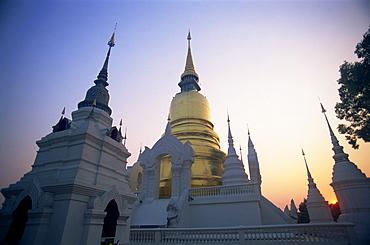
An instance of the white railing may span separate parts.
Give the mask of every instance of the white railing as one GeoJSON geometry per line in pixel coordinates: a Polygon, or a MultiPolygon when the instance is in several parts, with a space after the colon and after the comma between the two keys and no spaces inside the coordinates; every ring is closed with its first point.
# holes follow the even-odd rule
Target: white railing
{"type": "Polygon", "coordinates": [[[255,193],[254,184],[246,184],[248,185],[230,186],[216,186],[210,187],[194,188],[190,188],[189,191],[189,196],[192,197],[198,197],[217,196],[236,195],[251,194],[255,193]]]}
{"type": "Polygon", "coordinates": [[[330,223],[326,224],[305,224],[283,225],[272,225],[248,227],[242,226],[236,227],[214,228],[168,228],[146,229],[131,229],[130,234],[130,245],[158,244],[212,244],[216,243],[221,244],[274,244],[278,243],[283,244],[300,244],[304,243],[311,244],[337,244],[339,245],[356,244],[356,238],[354,234],[352,224],[336,223],[330,223]]]}

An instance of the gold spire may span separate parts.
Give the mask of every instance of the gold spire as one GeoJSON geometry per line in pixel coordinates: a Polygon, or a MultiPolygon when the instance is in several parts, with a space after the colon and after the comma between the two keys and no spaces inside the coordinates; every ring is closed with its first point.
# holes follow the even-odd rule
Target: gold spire
{"type": "Polygon", "coordinates": [[[114,31],[109,41],[108,42],[108,46],[110,47],[114,47],[115,45],[115,39],[114,41],[115,37],[115,30],[116,32],[117,22],[115,25],[114,31]]]}
{"type": "Polygon", "coordinates": [[[61,113],[63,116],[65,113],[65,107],[64,107],[61,113]]]}
{"type": "Polygon", "coordinates": [[[193,75],[197,77],[197,78],[199,77],[197,73],[195,71],[192,55],[191,50],[190,43],[191,37],[190,30],[189,30],[187,38],[188,42],[188,50],[186,62],[185,69],[181,76],[181,78],[182,78],[187,75],[193,75]]]}

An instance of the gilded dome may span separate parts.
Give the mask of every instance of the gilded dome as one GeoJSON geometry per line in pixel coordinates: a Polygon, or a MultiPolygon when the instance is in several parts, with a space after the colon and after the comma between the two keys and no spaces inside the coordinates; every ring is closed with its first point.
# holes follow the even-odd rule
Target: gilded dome
{"type": "Polygon", "coordinates": [[[195,90],[191,90],[191,91],[179,93],[174,97],[171,103],[170,110],[170,118],[172,123],[175,123],[179,119],[183,119],[187,118],[189,119],[193,118],[206,120],[207,121],[211,121],[210,114],[210,107],[207,99],[202,94],[195,90]]]}

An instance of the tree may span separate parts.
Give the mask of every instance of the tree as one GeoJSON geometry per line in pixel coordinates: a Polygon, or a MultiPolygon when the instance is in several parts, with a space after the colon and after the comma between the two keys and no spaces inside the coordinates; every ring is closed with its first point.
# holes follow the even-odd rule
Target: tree
{"type": "Polygon", "coordinates": [[[360,60],[353,63],[346,61],[340,66],[340,70],[341,78],[337,81],[341,88],[338,89],[341,102],[338,102],[335,107],[336,116],[340,119],[349,122],[349,125],[343,124],[338,125],[338,130],[341,134],[345,134],[349,144],[355,149],[359,148],[357,141],[358,139],[362,139],[366,142],[370,142],[370,27],[367,32],[363,35],[363,40],[356,45],[355,53],[360,60]]]}
{"type": "Polygon", "coordinates": [[[303,202],[300,203],[299,208],[299,212],[297,213],[298,217],[298,223],[309,223],[310,221],[309,215],[307,207],[307,199],[304,199],[303,202]]]}

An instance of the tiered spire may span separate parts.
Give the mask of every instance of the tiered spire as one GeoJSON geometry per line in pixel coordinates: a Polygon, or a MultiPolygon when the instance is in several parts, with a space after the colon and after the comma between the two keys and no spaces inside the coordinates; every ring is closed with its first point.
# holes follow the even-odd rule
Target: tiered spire
{"type": "Polygon", "coordinates": [[[199,77],[195,70],[192,56],[190,43],[191,37],[190,30],[189,30],[187,38],[188,42],[188,50],[186,62],[185,67],[185,69],[181,76],[181,80],[178,85],[181,87],[181,92],[186,92],[191,90],[195,90],[200,91],[201,89],[198,83],[199,79],[199,77]]]}
{"type": "Polygon", "coordinates": [[[108,66],[111,48],[115,46],[115,42],[114,40],[115,36],[115,32],[117,24],[115,25],[114,31],[110,39],[107,44],[109,47],[103,66],[98,75],[96,80],[94,81],[95,85],[88,90],[84,101],[82,101],[78,104],[78,108],[87,107],[96,107],[107,112],[110,116],[112,112],[108,105],[109,99],[109,94],[106,88],[109,84],[108,83],[108,66]],[[95,100],[95,105],[93,104],[95,100]]]}
{"type": "Polygon", "coordinates": [[[300,149],[302,150],[302,153],[304,160],[306,168],[308,179],[309,185],[308,183],[309,189],[316,188],[316,184],[314,182],[310,172],[308,166],[306,159],[305,154],[303,150],[304,149],[300,149]]]}
{"type": "Polygon", "coordinates": [[[243,164],[236,153],[233,143],[233,140],[230,127],[230,122],[229,115],[227,116],[228,130],[228,139],[229,145],[228,150],[228,154],[224,163],[224,168],[225,170],[223,175],[222,176],[222,185],[226,186],[229,185],[240,185],[248,183],[248,176],[245,172],[244,166],[243,164]]]}
{"type": "Polygon", "coordinates": [[[114,42],[115,35],[116,25],[115,28],[110,40],[109,40],[107,44],[109,47],[106,57],[105,61],[101,70],[97,77],[97,79],[93,82],[96,84],[101,83],[105,86],[107,86],[109,85],[107,81],[108,79],[108,66],[111,49],[111,48],[115,46],[115,40],[114,42]]]}
{"type": "Polygon", "coordinates": [[[252,142],[250,134],[249,127],[248,128],[248,158],[249,170],[251,181],[252,182],[256,182],[260,184],[262,183],[262,179],[260,173],[259,161],[258,160],[257,153],[252,142]]]}
{"type": "Polygon", "coordinates": [[[229,114],[227,115],[228,131],[228,145],[229,143],[228,150],[228,155],[236,155],[236,151],[235,151],[233,138],[231,133],[230,124],[229,114]]]}
{"type": "Polygon", "coordinates": [[[304,160],[307,172],[308,180],[308,188],[307,203],[307,207],[310,219],[310,223],[320,223],[333,222],[333,219],[329,208],[328,203],[324,198],[318,189],[313,179],[309,170],[304,151],[302,148],[302,153],[304,160]]]}
{"type": "Polygon", "coordinates": [[[326,114],[326,111],[324,107],[320,101],[320,105],[329,129],[330,135],[333,146],[332,150],[334,151],[334,155],[333,158],[335,161],[334,167],[333,176],[332,178],[333,182],[338,181],[350,180],[359,179],[366,179],[366,175],[359,170],[355,164],[349,161],[348,154],[344,153],[343,148],[339,143],[339,142],[332,129],[326,114]]]}

